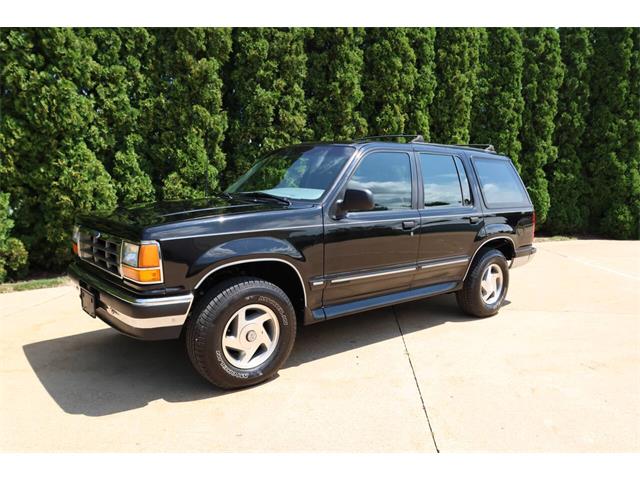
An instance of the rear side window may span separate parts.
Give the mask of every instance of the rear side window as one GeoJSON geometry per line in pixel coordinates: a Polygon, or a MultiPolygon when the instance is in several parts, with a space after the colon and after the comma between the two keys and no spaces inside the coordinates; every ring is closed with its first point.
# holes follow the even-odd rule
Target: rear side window
{"type": "Polygon", "coordinates": [[[375,152],[366,156],[359,164],[349,183],[347,188],[368,189],[372,192],[375,205],[374,210],[387,210],[410,209],[412,194],[410,157],[407,153],[399,152],[375,152]]]}
{"type": "Polygon", "coordinates": [[[457,207],[470,204],[470,200],[469,185],[462,164],[454,157],[450,155],[424,154],[420,154],[420,159],[424,190],[424,207],[457,207]],[[459,168],[461,171],[461,177],[459,174],[459,168]]]}
{"type": "Polygon", "coordinates": [[[488,207],[521,206],[529,206],[528,198],[521,181],[512,163],[504,160],[496,159],[475,159],[474,163],[484,198],[488,207]]]}

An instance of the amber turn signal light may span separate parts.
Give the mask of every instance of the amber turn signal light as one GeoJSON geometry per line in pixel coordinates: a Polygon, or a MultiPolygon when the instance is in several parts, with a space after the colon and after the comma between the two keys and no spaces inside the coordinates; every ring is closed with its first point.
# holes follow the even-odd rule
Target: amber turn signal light
{"type": "Polygon", "coordinates": [[[138,257],[138,267],[145,268],[155,267],[159,267],[160,265],[158,246],[154,244],[144,244],[140,246],[138,257]]]}
{"type": "Polygon", "coordinates": [[[122,272],[123,276],[134,281],[142,283],[156,283],[161,281],[161,272],[159,268],[141,269],[136,268],[124,265],[122,267],[122,272]]]}

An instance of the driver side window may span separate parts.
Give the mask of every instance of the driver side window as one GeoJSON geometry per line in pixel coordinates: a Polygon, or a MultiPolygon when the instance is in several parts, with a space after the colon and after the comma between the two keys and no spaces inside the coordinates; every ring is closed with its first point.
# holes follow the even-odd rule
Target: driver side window
{"type": "Polygon", "coordinates": [[[349,182],[347,188],[362,189],[368,189],[372,192],[375,206],[373,210],[403,210],[412,208],[412,187],[410,157],[406,152],[375,152],[366,156],[360,163],[349,182]]]}

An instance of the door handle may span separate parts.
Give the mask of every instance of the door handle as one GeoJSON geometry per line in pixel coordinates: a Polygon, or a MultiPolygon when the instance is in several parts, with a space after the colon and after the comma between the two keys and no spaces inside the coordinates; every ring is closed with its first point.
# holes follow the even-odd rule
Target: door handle
{"type": "Polygon", "coordinates": [[[471,217],[466,217],[468,218],[470,223],[472,224],[476,224],[480,222],[482,219],[481,217],[477,216],[469,216],[471,217]]]}
{"type": "Polygon", "coordinates": [[[404,230],[409,230],[413,229],[416,225],[416,222],[412,220],[410,221],[404,221],[402,222],[402,226],[404,230]]]}

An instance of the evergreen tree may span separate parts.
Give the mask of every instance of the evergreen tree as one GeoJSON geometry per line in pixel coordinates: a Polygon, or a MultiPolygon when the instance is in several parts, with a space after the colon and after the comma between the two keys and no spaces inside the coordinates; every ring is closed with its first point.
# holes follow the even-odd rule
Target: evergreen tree
{"type": "Polygon", "coordinates": [[[591,77],[590,91],[591,95],[591,105],[586,136],[586,170],[590,188],[588,192],[590,225],[599,233],[617,238],[631,238],[637,235],[638,175],[637,138],[637,92],[632,92],[631,83],[638,81],[632,75],[637,76],[637,66],[632,66],[632,60],[638,56],[634,52],[634,28],[597,28],[592,30],[594,52],[590,63],[591,77]]]}
{"type": "Polygon", "coordinates": [[[406,28],[371,28],[367,30],[365,41],[365,66],[363,82],[364,99],[363,104],[363,110],[369,126],[369,134],[373,135],[396,134],[404,133],[408,125],[412,98],[411,93],[414,88],[417,74],[415,54],[406,28]]]}
{"type": "Polygon", "coordinates": [[[363,52],[364,28],[316,28],[307,43],[307,50],[309,71],[306,83],[306,96],[308,103],[308,122],[313,134],[313,140],[324,141],[353,139],[365,135],[367,128],[366,122],[360,111],[363,94],[361,86],[363,66],[363,52]]]}
{"type": "Polygon", "coordinates": [[[558,91],[562,82],[563,72],[560,50],[560,41],[558,31],[554,28],[523,28],[522,33],[524,53],[523,94],[524,100],[523,123],[520,135],[522,150],[520,158],[521,173],[535,207],[539,224],[543,224],[546,220],[550,205],[547,179],[545,173],[545,165],[553,163],[557,156],[557,147],[553,144],[554,122],[557,111],[558,91]]]}
{"type": "Polygon", "coordinates": [[[95,86],[91,93],[95,103],[95,108],[101,112],[96,117],[94,123],[100,134],[99,143],[91,146],[97,157],[110,173],[113,179],[120,204],[124,205],[153,200],[156,194],[150,177],[143,167],[151,168],[146,162],[141,162],[140,149],[143,144],[142,139],[138,133],[140,118],[140,103],[148,97],[148,51],[152,47],[154,38],[143,28],[123,28],[119,29],[97,28],[81,29],[80,34],[89,38],[96,44],[96,52],[93,58],[95,62],[95,86]]]}
{"type": "Polygon", "coordinates": [[[555,233],[571,234],[583,231],[587,228],[586,187],[583,164],[585,153],[583,146],[583,138],[587,125],[586,121],[589,110],[589,90],[590,72],[589,63],[592,52],[589,28],[561,28],[560,33],[561,50],[564,69],[564,78],[559,94],[558,110],[555,129],[555,143],[558,147],[558,159],[548,168],[549,188],[551,204],[545,228],[555,233]]]}
{"type": "Polygon", "coordinates": [[[524,62],[522,41],[517,30],[513,28],[492,28],[486,30],[486,39],[480,50],[480,65],[476,90],[472,108],[472,118],[471,139],[473,143],[493,144],[497,150],[511,158],[515,165],[519,168],[519,156],[521,148],[519,137],[522,121],[524,102],[522,95],[522,78],[524,62]]]}
{"type": "Polygon", "coordinates": [[[429,111],[435,95],[436,88],[435,65],[435,28],[408,28],[408,34],[416,59],[416,77],[410,105],[408,123],[405,129],[406,133],[422,134],[426,142],[430,140],[431,121],[429,111]]]}
{"type": "Polygon", "coordinates": [[[155,41],[154,60],[151,70],[152,89],[148,100],[143,103],[143,129],[140,133],[149,143],[146,153],[154,166],[153,174],[154,182],[162,187],[162,198],[199,198],[211,193],[218,188],[226,163],[222,145],[227,127],[227,115],[222,106],[222,69],[229,56],[231,45],[231,33],[229,28],[180,28],[154,30],[155,41]]]}
{"type": "Polygon", "coordinates": [[[115,192],[109,175],[89,147],[100,143],[100,133],[94,124],[97,113],[89,93],[94,87],[95,43],[70,29],[51,29],[33,29],[3,30],[0,39],[0,83],[2,87],[0,99],[0,156],[3,160],[0,189],[11,194],[15,225],[14,234],[25,243],[30,253],[30,261],[39,268],[62,269],[70,257],[69,239],[75,214],[96,209],[112,209],[115,205],[115,192]]]}
{"type": "Polygon", "coordinates": [[[232,61],[228,74],[227,107],[230,113],[230,121],[227,145],[231,158],[231,163],[227,171],[227,182],[231,182],[249,168],[258,157],[269,151],[304,140],[311,135],[306,125],[306,107],[304,84],[307,77],[305,43],[309,30],[299,28],[241,28],[234,31],[232,61]]]}
{"type": "Polygon", "coordinates": [[[4,281],[9,273],[13,276],[20,273],[27,262],[28,254],[22,242],[10,235],[13,227],[14,223],[11,217],[11,210],[9,204],[9,194],[4,193],[0,193],[0,282],[4,281]]]}
{"type": "Polygon", "coordinates": [[[470,143],[470,133],[471,111],[476,83],[480,48],[483,30],[478,28],[436,28],[436,68],[437,90],[431,110],[432,125],[431,134],[432,140],[439,143],[470,143]]]}

